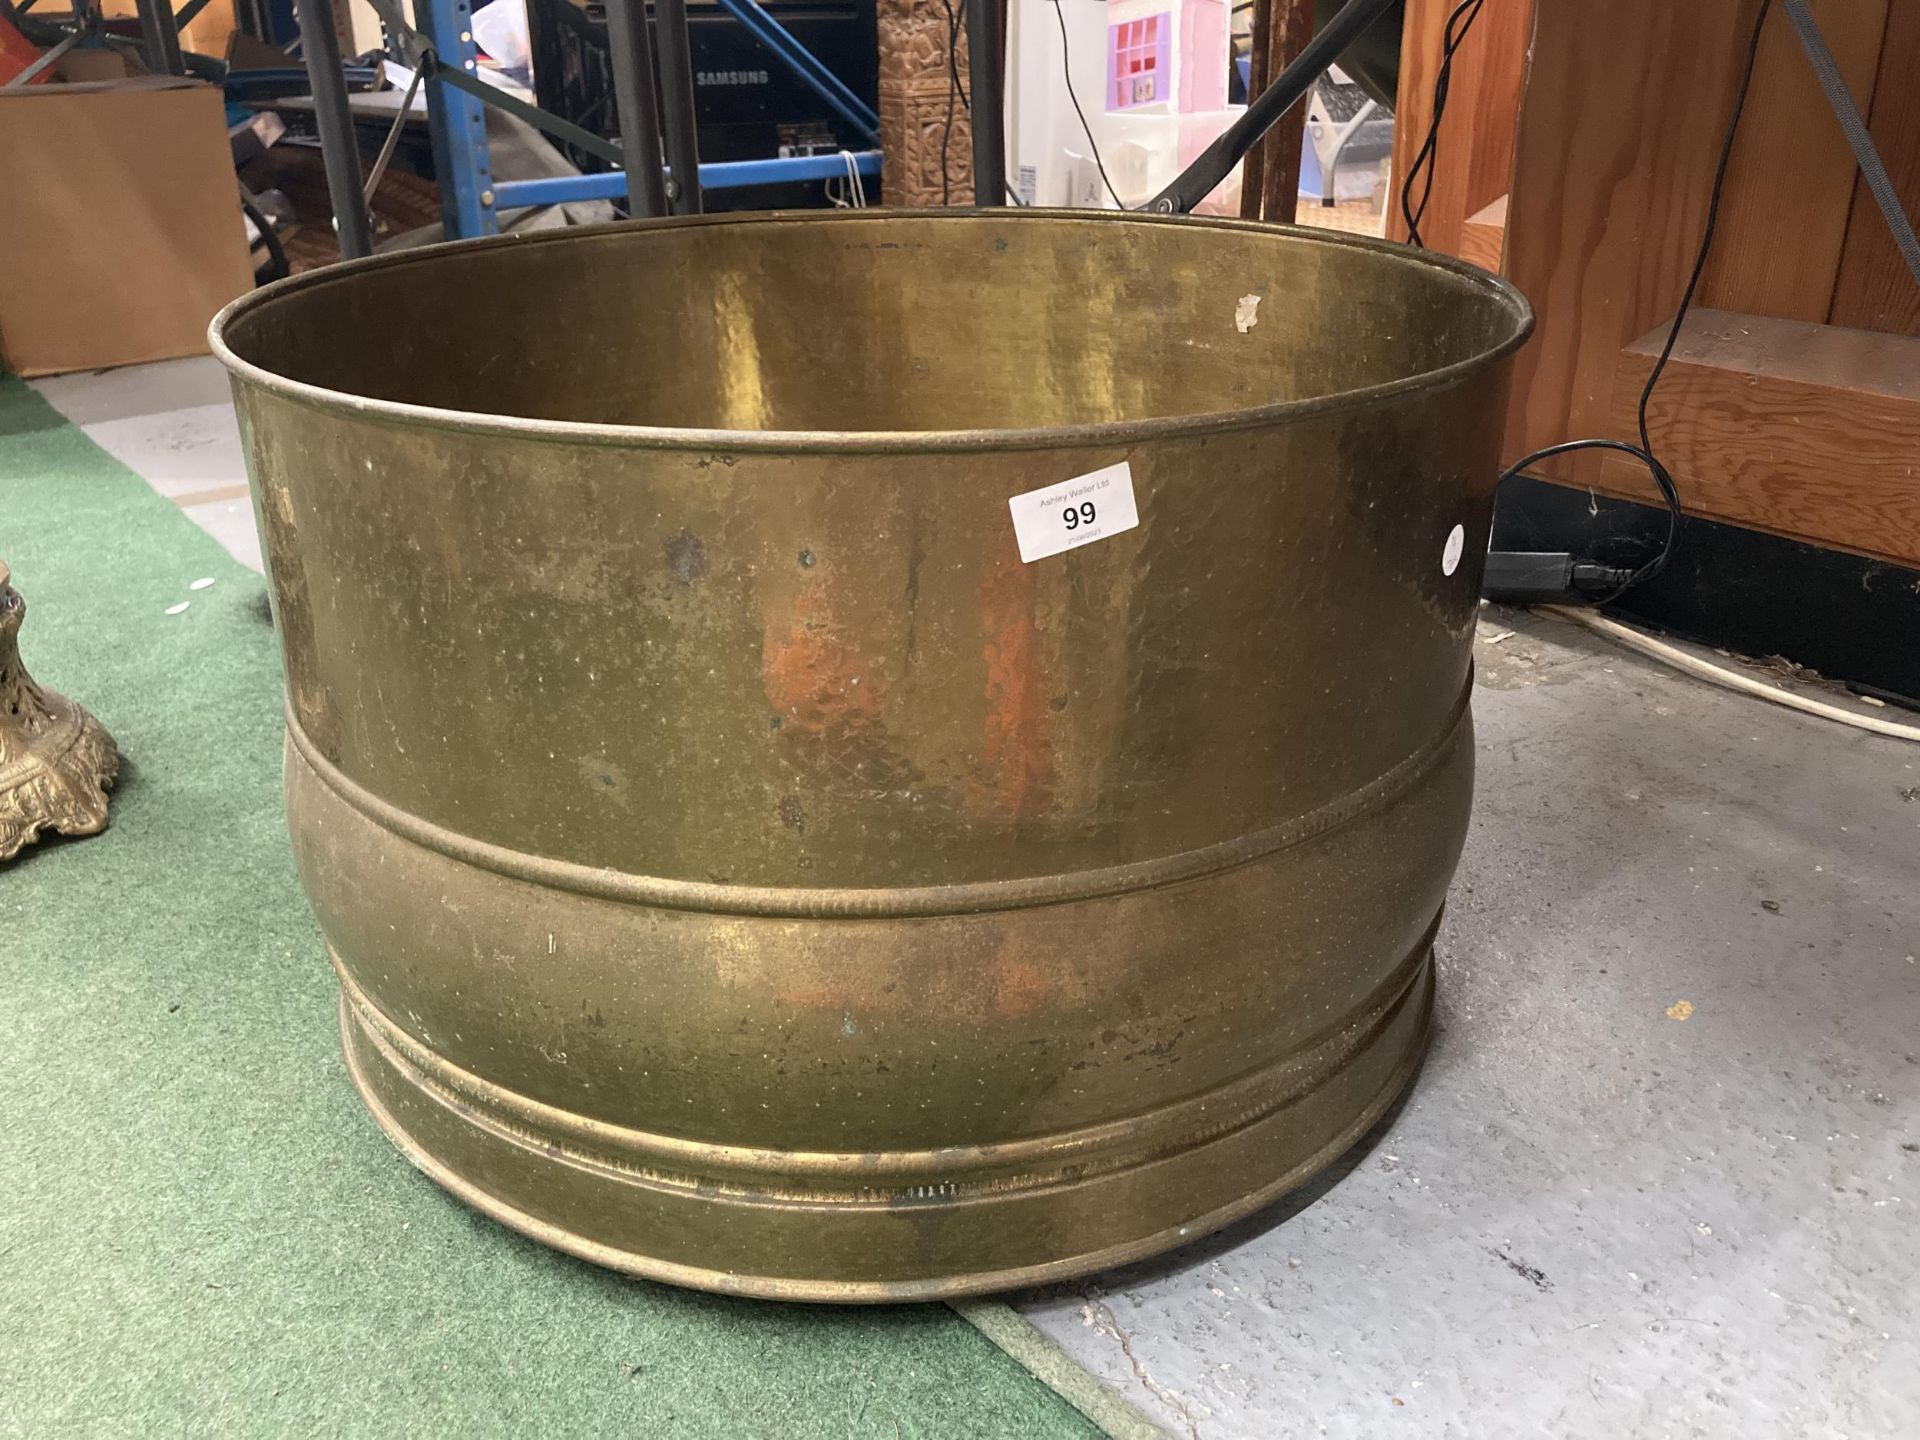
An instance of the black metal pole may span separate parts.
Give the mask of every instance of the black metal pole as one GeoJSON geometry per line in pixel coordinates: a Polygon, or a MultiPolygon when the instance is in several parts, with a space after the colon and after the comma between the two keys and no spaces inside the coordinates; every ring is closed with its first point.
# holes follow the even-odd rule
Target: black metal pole
{"type": "Polygon", "coordinates": [[[144,59],[149,69],[158,74],[184,75],[184,63],[181,51],[176,20],[169,0],[137,0],[136,7],[142,30],[144,59]]]}
{"type": "Polygon", "coordinates": [[[363,179],[334,18],[332,0],[299,0],[298,15],[303,54],[313,98],[328,188],[342,259],[356,259],[372,254],[371,224],[362,189],[363,179]]]}
{"type": "Polygon", "coordinates": [[[647,219],[669,213],[663,170],[656,75],[645,0],[606,0],[609,47],[624,166],[628,175],[628,214],[647,219]]]}
{"type": "Polygon", "coordinates": [[[978,207],[1003,206],[1006,198],[1003,75],[1004,64],[1001,0],[965,0],[967,11],[974,204],[978,207]]]}
{"type": "Polygon", "coordinates": [[[660,86],[664,104],[666,153],[674,184],[671,194],[675,214],[700,214],[702,207],[690,44],[685,0],[656,0],[660,86]]]}

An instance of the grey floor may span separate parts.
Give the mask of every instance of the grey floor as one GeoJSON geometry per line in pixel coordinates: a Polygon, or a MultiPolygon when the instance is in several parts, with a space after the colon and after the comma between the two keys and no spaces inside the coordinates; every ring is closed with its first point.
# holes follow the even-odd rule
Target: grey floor
{"type": "MultiPolygon", "coordinates": [[[[1227,1234],[1162,1261],[1016,1299],[1018,1308],[1083,1364],[1184,1438],[1230,1440],[1301,1436],[1887,1436],[1920,1434],[1920,748],[1720,691],[1618,651],[1573,626],[1499,614],[1481,624],[1477,815],[1441,943],[1440,1031],[1408,1099],[1331,1177],[1227,1234]]],[[[225,381],[210,359],[39,382],[48,399],[242,558],[260,565],[225,381]]]]}
{"type": "Polygon", "coordinates": [[[57,409],[111,455],[144,477],[243,563],[258,571],[263,567],[248,494],[241,445],[225,370],[210,355],[52,378],[29,382],[57,409]]]}
{"type": "Polygon", "coordinates": [[[1440,944],[1440,1033],[1406,1103],[1332,1179],[1194,1252],[1015,1301],[1042,1330],[1182,1436],[1887,1436],[1920,1434],[1920,744],[1876,737],[1712,688],[1624,654],[1564,622],[1503,617],[1481,627],[1476,818],[1440,944]]]}

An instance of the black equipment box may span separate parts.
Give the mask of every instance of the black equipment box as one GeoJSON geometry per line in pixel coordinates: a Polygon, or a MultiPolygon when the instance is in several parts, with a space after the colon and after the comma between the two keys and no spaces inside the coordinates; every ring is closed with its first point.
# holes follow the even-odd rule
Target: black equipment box
{"type": "MultiPolygon", "coordinates": [[[[688,11],[699,154],[703,163],[870,149],[872,142],[830,108],[812,87],[713,0],[689,0],[688,11]]],[[[603,5],[579,0],[527,0],[534,89],[540,107],[610,139],[619,137],[603,5]]],[[[877,109],[877,26],[874,0],[763,0],[763,8],[868,105],[877,109]]],[[[707,192],[708,210],[818,205],[825,203],[821,181],[707,192]]],[[[569,158],[586,172],[611,168],[604,161],[568,149],[569,158]]],[[[878,202],[878,184],[867,180],[868,200],[878,202]]]]}

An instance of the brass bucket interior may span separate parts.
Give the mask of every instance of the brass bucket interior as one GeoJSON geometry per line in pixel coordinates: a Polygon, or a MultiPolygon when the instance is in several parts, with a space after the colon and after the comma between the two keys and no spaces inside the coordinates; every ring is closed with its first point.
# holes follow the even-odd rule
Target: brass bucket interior
{"type": "Polygon", "coordinates": [[[348,1067],[373,1113],[412,1160],[465,1200],[544,1241],[627,1271],[734,1293],[836,1301],[948,1297],[1081,1273],[1174,1246],[1260,1206],[1326,1164],[1382,1113],[1416,1066],[1431,1013],[1431,945],[1471,805],[1470,644],[1511,356],[1531,325],[1524,301],[1482,272],[1381,244],[1225,221],[1003,210],[995,213],[729,216],[602,227],[409,252],[298,277],[239,301],[215,323],[215,347],[232,371],[287,673],[289,822],[301,874],[340,976],[348,1067]],[[1137,520],[1027,562],[1010,501],[1094,474],[1123,477],[1137,520]]]}
{"type": "Polygon", "coordinates": [[[1008,432],[1226,415],[1386,388],[1480,361],[1514,336],[1523,308],[1479,276],[1375,245],[1331,243],[1312,232],[1065,215],[1013,219],[902,217],[824,224],[800,217],[687,225],[650,231],[571,232],[563,249],[523,242],[436,250],[430,259],[360,268],[235,311],[222,329],[229,350],[276,377],[339,394],[472,414],[598,425],[751,432],[1008,432]]]}

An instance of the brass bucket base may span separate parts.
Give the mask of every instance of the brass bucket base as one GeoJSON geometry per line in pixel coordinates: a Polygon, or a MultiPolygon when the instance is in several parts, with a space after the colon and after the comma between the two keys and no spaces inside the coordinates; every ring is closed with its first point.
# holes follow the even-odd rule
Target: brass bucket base
{"type": "Polygon", "coordinates": [[[1266,1073],[1180,1107],[1223,1117],[1175,1153],[1141,1154],[1130,1165],[1085,1178],[1007,1176],[975,1193],[870,1199],[850,1182],[887,1167],[888,1155],[837,1157],[850,1188],[809,1194],[726,1191],[693,1175],[666,1176],[618,1158],[659,1148],[660,1137],[618,1130],[505,1092],[418,1046],[342,975],[341,1030],[349,1074],[374,1118],[415,1167],[464,1202],[528,1237],[601,1266],[667,1283],[753,1298],[835,1303],[887,1303],[941,1300],[1065,1280],[1175,1249],[1243,1218],[1310,1179],[1356,1141],[1390,1107],[1418,1068],[1430,1032],[1434,982],[1430,935],[1395,973],[1389,989],[1355,1023],[1266,1073]],[[716,1270],[676,1257],[720,1250],[764,1257],[755,1269],[716,1270]],[[1059,1259],[1059,1237],[1058,1215],[1069,1216],[1086,1247],[1059,1259]],[[855,1262],[877,1278],[833,1278],[810,1265],[839,1277],[855,1262]],[[1251,1092],[1267,1091],[1251,1119],[1244,1118],[1251,1092]]]}

